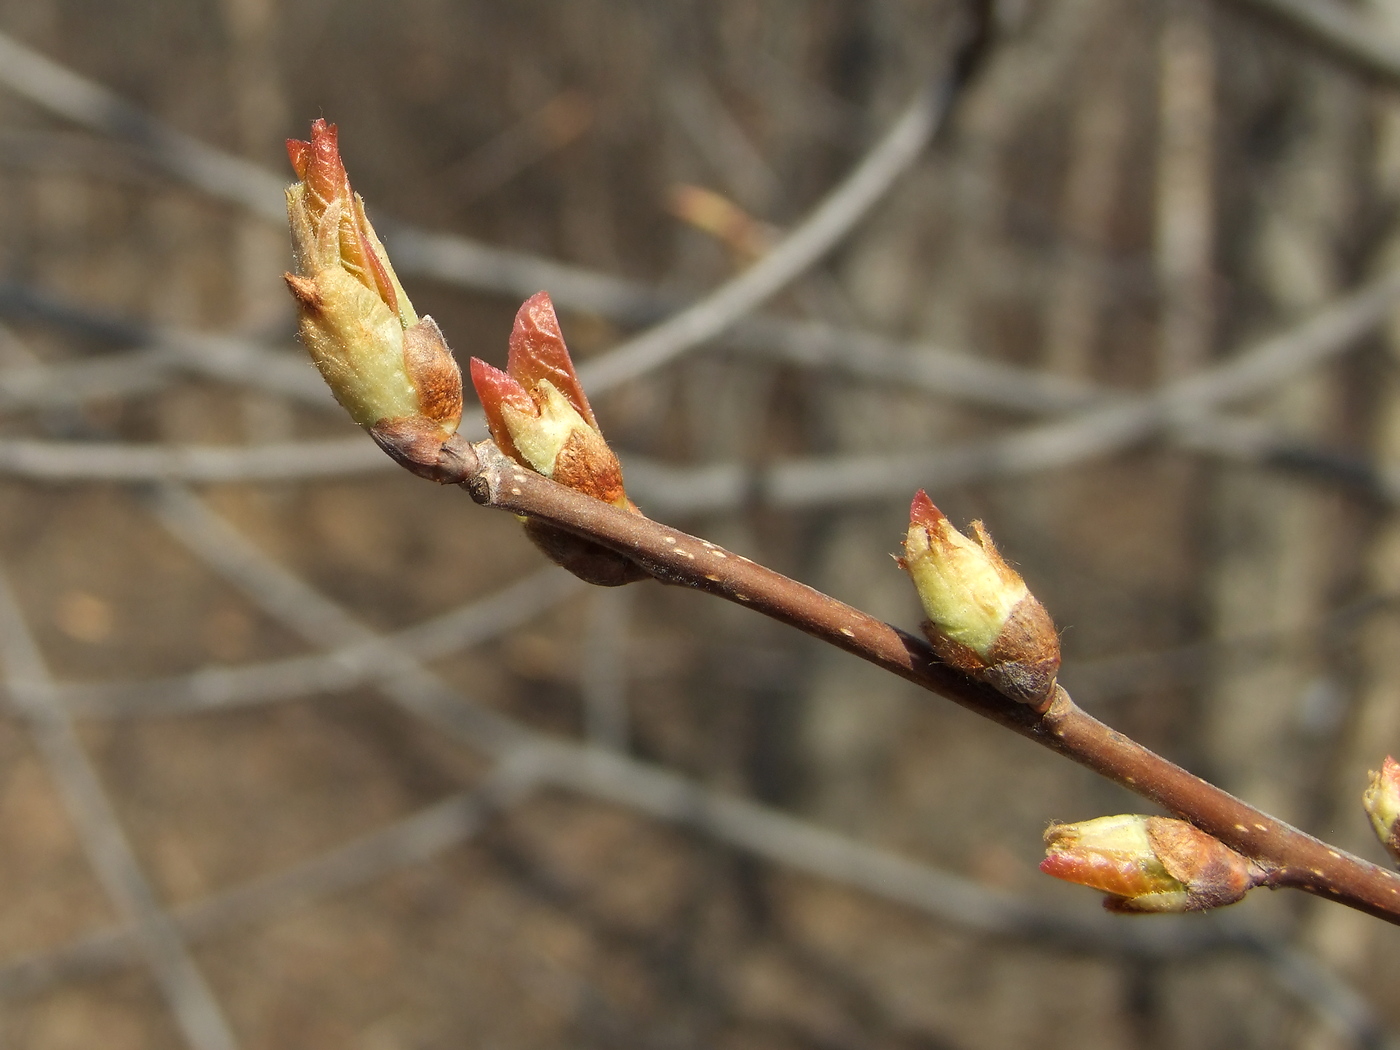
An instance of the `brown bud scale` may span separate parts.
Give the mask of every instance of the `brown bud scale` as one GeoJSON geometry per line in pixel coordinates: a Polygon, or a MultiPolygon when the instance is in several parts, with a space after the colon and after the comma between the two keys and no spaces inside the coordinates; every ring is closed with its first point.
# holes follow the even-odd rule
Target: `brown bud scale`
{"type": "Polygon", "coordinates": [[[314,279],[285,272],[283,278],[293,296],[301,308],[309,312],[315,312],[321,310],[322,306],[320,295],[314,279]]]}
{"type": "Polygon", "coordinates": [[[571,434],[556,458],[552,475],[554,481],[609,503],[617,504],[626,498],[620,464],[616,456],[597,431],[579,429],[571,434]]]}
{"type": "Polygon", "coordinates": [[[1147,833],[1157,857],[1169,874],[1188,886],[1191,902],[1190,910],[1206,910],[1238,902],[1265,874],[1257,866],[1210,835],[1181,820],[1151,816],[1147,822],[1147,833]]]}
{"type": "Polygon", "coordinates": [[[950,637],[929,620],[920,624],[926,638],[940,659],[954,668],[985,682],[1013,700],[1043,711],[1053,698],[1060,658],[1058,636],[1049,614],[1033,595],[1027,594],[1014,608],[985,659],[974,650],[950,637]]]}
{"type": "Polygon", "coordinates": [[[461,372],[436,322],[426,314],[418,323],[404,329],[404,358],[406,371],[418,395],[423,415],[451,431],[455,431],[461,416],[463,401],[463,386],[461,372]]]}
{"type": "Polygon", "coordinates": [[[1058,635],[1049,614],[1033,595],[1027,594],[1014,608],[988,654],[986,678],[990,684],[1013,699],[1040,709],[1048,703],[1053,694],[1061,658],[1058,635]]]}

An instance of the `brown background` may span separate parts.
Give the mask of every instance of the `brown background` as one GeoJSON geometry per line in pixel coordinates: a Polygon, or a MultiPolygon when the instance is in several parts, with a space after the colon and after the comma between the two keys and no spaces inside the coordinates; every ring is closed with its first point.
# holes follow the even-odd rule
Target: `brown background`
{"type": "MultiPolygon", "coordinates": [[[[970,916],[928,914],[581,792],[541,788],[486,820],[472,840],[308,901],[275,891],[275,907],[192,943],[193,956],[243,1048],[607,1047],[722,1048],[1322,1047],[1349,1044],[1319,1020],[1323,972],[1348,981],[1381,1022],[1400,1029],[1400,940],[1394,930],[1295,895],[1250,900],[1223,916],[1317,961],[1301,999],[1264,955],[1217,951],[1164,962],[1034,937],[1023,924],[989,937],[970,916]]],[[[800,221],[948,60],[964,12],[954,3],[346,0],[2,0],[0,29],[195,138],[288,177],[281,142],[320,114],[339,123],[345,160],[373,215],[618,275],[684,302],[732,276],[743,259],[667,211],[675,184],[710,187],[780,231],[800,221]]],[[[1025,0],[997,6],[1000,38],[946,132],[837,250],[770,305],[771,312],[1139,391],[1287,327],[1382,268],[1396,247],[1400,124],[1395,98],[1228,8],[1099,0],[1025,0]]],[[[1356,801],[1367,770],[1400,745],[1397,523],[1361,468],[1400,460],[1395,344],[1382,332],[1324,370],[1277,386],[1239,411],[1351,468],[1285,472],[1158,443],[1076,468],[932,490],[956,522],[981,517],[1064,629],[1065,682],[1091,711],[1289,821],[1378,859],[1356,801]]],[[[1142,808],[1117,789],[901,682],[720,602],[643,583],[614,594],[571,590],[523,623],[432,664],[462,695],[540,731],[593,742],[1085,922],[1098,922],[1095,897],[1037,873],[1044,825],[1142,808]]],[[[141,383],[120,368],[80,391],[52,367],[120,360],[147,345],[77,324],[75,310],[149,327],[239,334],[294,362],[285,229],[173,178],[138,142],[70,122],[8,87],[0,89],[0,279],[67,304],[45,318],[5,305],[0,383],[32,381],[45,396],[5,400],[1,437],[220,446],[355,436],[344,417],[261,387],[166,370],[141,383]]],[[[81,739],[159,902],[178,908],[284,871],[483,781],[485,754],[404,711],[373,686],[324,690],[314,685],[235,710],[138,716],[144,685],[123,691],[131,710],[77,720],[81,739]]],[[[139,682],[318,651],[295,623],[314,599],[263,600],[168,528],[177,494],[125,482],[0,480],[0,567],[57,682],[139,682]]],[[[543,565],[511,520],[400,472],[197,487],[212,550],[220,517],[287,573],[377,631],[403,628],[495,593],[543,565]]],[[[753,353],[707,347],[594,403],[623,460],[686,466],[940,448],[1023,426],[1028,417],[753,353]]],[[[118,921],[25,720],[12,704],[0,721],[0,1043],[27,1050],[156,1048],[186,1044],[142,961],[34,980],[34,959],[118,921]]],[[[917,476],[899,496],[793,510],[766,505],[661,516],[898,623],[918,622],[914,595],[892,562],[917,476]]],[[[512,311],[533,288],[464,287],[403,271],[415,307],[436,317],[456,352],[503,364],[512,311]]],[[[587,361],[638,328],[637,321],[574,307],[562,319],[576,357],[587,361]]],[[[7,624],[5,679],[16,696],[15,623],[7,624]]]]}

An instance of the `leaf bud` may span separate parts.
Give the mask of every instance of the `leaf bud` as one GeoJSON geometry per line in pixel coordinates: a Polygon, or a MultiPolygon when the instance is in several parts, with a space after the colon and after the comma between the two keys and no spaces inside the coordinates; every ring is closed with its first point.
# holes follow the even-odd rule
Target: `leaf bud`
{"type": "Polygon", "coordinates": [[[1136,815],[1114,815],[1072,824],[1052,824],[1044,834],[1048,849],[1039,869],[1047,874],[1104,892],[1107,910],[1130,913],[1154,913],[1201,911],[1235,903],[1263,879],[1264,873],[1256,864],[1188,823],[1177,819],[1136,815]]]}
{"type": "Polygon", "coordinates": [[[1051,618],[1017,573],[1004,561],[980,522],[972,522],[972,539],[959,532],[921,489],[914,498],[900,565],[911,575],[928,620],[921,626],[931,645],[941,660],[993,686],[1010,698],[1043,710],[1052,699],[1060,660],[1059,639],[1051,618]]]}
{"type": "MultiPolygon", "coordinates": [[[[634,513],[639,513],[625,494],[620,463],[604,439],[577,376],[549,296],[543,291],[528,299],[518,311],[510,339],[507,368],[504,372],[473,356],[470,363],[471,379],[484,409],[490,433],[498,448],[513,461],[561,484],[634,513]]],[[[646,572],[618,553],[538,521],[526,519],[526,534],[553,560],[589,582],[602,585],[617,585],[648,577],[646,572]]]]}
{"type": "Polygon", "coordinates": [[[417,317],[366,214],[362,199],[353,192],[338,150],[337,127],[318,118],[312,125],[310,141],[287,140],[288,155],[299,181],[287,189],[287,207],[292,236],[295,272],[283,276],[298,306],[300,338],[339,403],[391,456],[416,473],[437,479],[443,443],[457,431],[462,409],[462,376],[437,324],[429,317],[417,317]]]}
{"type": "Polygon", "coordinates": [[[1400,765],[1390,756],[1386,756],[1380,771],[1370,771],[1370,784],[1363,795],[1363,806],[1380,841],[1396,860],[1400,862],[1400,765]]]}

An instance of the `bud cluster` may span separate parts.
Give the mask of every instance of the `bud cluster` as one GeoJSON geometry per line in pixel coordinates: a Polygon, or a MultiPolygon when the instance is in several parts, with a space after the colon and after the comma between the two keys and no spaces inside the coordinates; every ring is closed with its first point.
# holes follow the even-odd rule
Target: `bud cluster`
{"type": "Polygon", "coordinates": [[[1059,639],[1051,618],[1017,573],[1004,561],[980,522],[972,522],[973,539],[959,532],[921,489],[913,499],[901,566],[910,574],[928,619],[922,629],[941,660],[987,683],[1013,699],[1042,710],[1052,699],[1060,660],[1059,639]]]}
{"type": "MultiPolygon", "coordinates": [[[[507,371],[502,371],[473,356],[470,363],[471,379],[483,406],[492,438],[504,455],[546,477],[635,514],[638,510],[625,494],[620,463],[604,439],[577,376],[549,295],[541,291],[526,301],[518,311],[510,338],[507,371]]],[[[646,578],[647,574],[629,559],[589,541],[531,519],[525,519],[527,534],[550,558],[590,583],[612,586],[646,578]]]]}
{"type": "Polygon", "coordinates": [[[1135,815],[1117,815],[1071,824],[1053,824],[1046,830],[1047,856],[1040,866],[1044,873],[1106,893],[1104,904],[1108,910],[1135,913],[1185,912],[1205,910],[1238,902],[1264,875],[1254,863],[1192,825],[1178,819],[1135,815]]]}

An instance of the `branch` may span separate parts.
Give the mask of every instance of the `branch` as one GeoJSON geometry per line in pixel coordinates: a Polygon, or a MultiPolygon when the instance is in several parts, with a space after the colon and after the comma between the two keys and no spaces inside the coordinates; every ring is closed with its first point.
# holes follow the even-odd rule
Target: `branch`
{"type": "Polygon", "coordinates": [[[1400,87],[1400,42],[1374,19],[1333,0],[1227,0],[1235,7],[1278,28],[1296,40],[1329,58],[1391,89],[1400,87]]]}
{"type": "MultiPolygon", "coordinates": [[[[771,808],[702,787],[678,775],[624,756],[547,737],[476,705],[407,653],[391,650],[375,663],[375,680],[388,698],[429,724],[494,756],[507,768],[664,819],[694,827],[720,841],[769,860],[898,902],[963,929],[1070,950],[1170,959],[1216,950],[1240,949],[1265,959],[1276,979],[1362,1046],[1380,1029],[1362,999],[1304,955],[1268,939],[1216,921],[1206,926],[1167,919],[1149,926],[1124,925],[1103,914],[1087,916],[1025,901],[816,827],[771,808]],[[1317,982],[1299,982],[1299,974],[1318,973],[1317,982]]],[[[273,617],[319,645],[345,645],[380,637],[256,548],[200,501],[172,486],[155,505],[162,523],[191,551],[273,617]]]]}
{"type": "Polygon", "coordinates": [[[1267,885],[1299,888],[1400,925],[1400,875],[1346,854],[1259,811],[1110,729],[1075,706],[1063,688],[1043,716],[940,662],[926,643],[813,589],[702,540],[563,487],[510,462],[490,443],[448,442],[462,473],[451,480],[463,485],[479,504],[522,514],[593,541],[626,556],[658,580],[714,594],[788,624],[987,717],[1091,769],[1180,816],[1268,870],[1267,885]]]}

